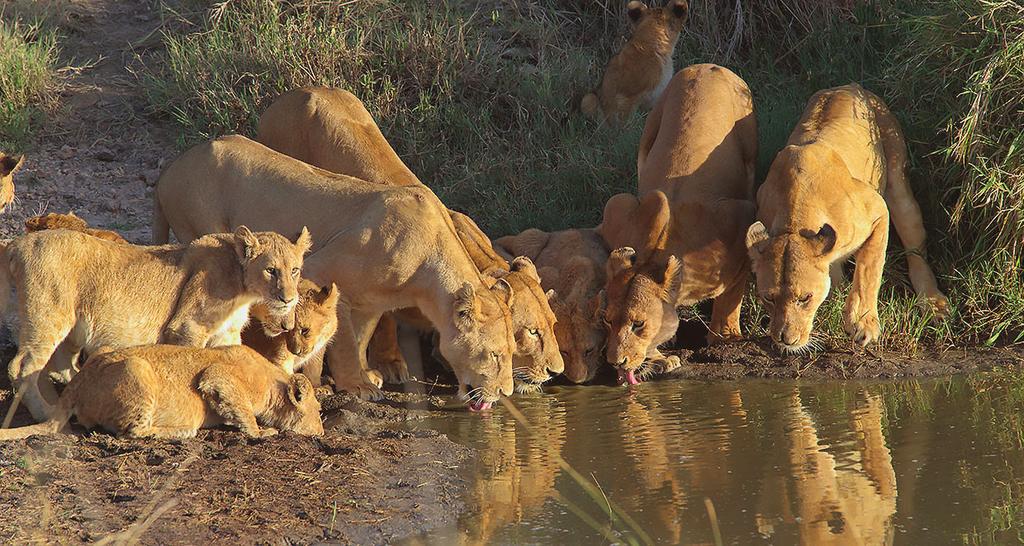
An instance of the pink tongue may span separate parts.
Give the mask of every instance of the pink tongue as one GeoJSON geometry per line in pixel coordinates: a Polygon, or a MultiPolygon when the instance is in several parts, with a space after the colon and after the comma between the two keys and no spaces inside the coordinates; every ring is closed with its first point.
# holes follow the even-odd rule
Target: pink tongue
{"type": "Polygon", "coordinates": [[[478,402],[471,402],[468,406],[470,410],[475,412],[489,410],[493,404],[490,402],[476,401],[478,402]]]}
{"type": "Polygon", "coordinates": [[[638,385],[639,381],[635,378],[634,370],[619,370],[619,376],[620,384],[623,383],[630,385],[638,385]]]}

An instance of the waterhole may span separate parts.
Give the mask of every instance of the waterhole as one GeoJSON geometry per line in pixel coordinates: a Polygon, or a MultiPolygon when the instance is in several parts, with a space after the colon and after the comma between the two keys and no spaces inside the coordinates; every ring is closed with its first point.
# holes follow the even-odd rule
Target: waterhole
{"type": "Polygon", "coordinates": [[[1024,510],[1020,488],[1024,466],[1020,420],[1024,399],[1021,377],[997,372],[939,380],[857,383],[811,383],[750,380],[720,383],[661,381],[634,387],[553,387],[546,394],[513,399],[523,420],[518,422],[509,407],[499,407],[486,416],[458,411],[414,426],[437,429],[456,441],[480,450],[466,470],[468,510],[455,525],[410,540],[420,544],[583,543],[740,544],[956,544],[1016,542],[1019,538],[1013,524],[1024,510]]]}

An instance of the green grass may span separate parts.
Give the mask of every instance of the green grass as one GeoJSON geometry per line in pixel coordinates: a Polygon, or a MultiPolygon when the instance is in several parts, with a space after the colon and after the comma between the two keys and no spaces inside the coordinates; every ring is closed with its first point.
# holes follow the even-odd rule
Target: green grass
{"type": "MultiPolygon", "coordinates": [[[[593,226],[610,194],[635,190],[635,151],[643,120],[639,115],[619,129],[583,120],[576,107],[579,97],[597,83],[602,67],[627,32],[619,1],[580,2],[482,3],[438,0],[428,3],[295,1],[237,0],[191,14],[187,32],[166,32],[166,62],[156,64],[144,79],[153,109],[179,125],[182,147],[228,132],[252,134],[259,115],[280,92],[314,83],[349,89],[363,100],[403,159],[450,207],[470,213],[493,237],[535,226],[546,229],[593,226]]],[[[716,62],[735,70],[753,89],[760,129],[759,173],[763,175],[813,91],[856,81],[884,97],[904,124],[912,157],[911,181],[925,214],[931,260],[956,310],[948,321],[934,325],[916,309],[898,244],[892,245],[882,301],[884,345],[909,350],[921,345],[993,344],[1019,341],[1024,330],[1024,280],[1020,275],[1024,238],[1024,163],[1021,159],[1024,93],[1024,9],[1018,0],[879,0],[869,1],[769,0],[743,3],[738,15],[731,0],[693,2],[690,21],[675,55],[677,68],[695,62],[716,62]]],[[[834,343],[846,343],[839,318],[843,303],[835,297],[821,310],[819,330],[834,343]]],[[[757,334],[764,320],[755,303],[745,321],[757,334]]]]}
{"type": "Polygon", "coordinates": [[[26,23],[15,20],[0,19],[0,150],[8,152],[21,152],[28,145],[33,130],[39,120],[41,112],[38,107],[46,100],[55,83],[55,65],[58,51],[56,31],[45,29],[41,23],[26,23]]]}

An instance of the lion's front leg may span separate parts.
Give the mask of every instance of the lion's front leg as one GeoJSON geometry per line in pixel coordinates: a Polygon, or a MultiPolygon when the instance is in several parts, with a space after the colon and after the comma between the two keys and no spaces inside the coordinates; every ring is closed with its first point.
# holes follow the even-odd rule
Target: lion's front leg
{"type": "Polygon", "coordinates": [[[378,400],[383,397],[381,388],[383,380],[379,372],[375,370],[369,370],[366,358],[366,350],[380,316],[356,311],[347,303],[338,302],[338,327],[333,343],[328,346],[328,367],[337,389],[352,393],[364,399],[378,400]]]}
{"type": "Polygon", "coordinates": [[[381,318],[370,340],[367,357],[370,367],[379,371],[387,383],[400,384],[410,380],[409,369],[399,348],[398,331],[398,325],[392,314],[386,313],[381,318]]]}
{"type": "Polygon", "coordinates": [[[748,272],[744,271],[740,276],[739,280],[729,287],[714,300],[711,321],[707,338],[709,344],[741,339],[742,335],[740,327],[740,315],[742,300],[747,288],[748,272]]]}
{"type": "Polygon", "coordinates": [[[888,238],[889,216],[885,211],[875,223],[869,236],[855,254],[856,262],[851,289],[844,310],[844,328],[856,344],[863,346],[878,340],[880,334],[880,323],[878,313],[878,296],[881,284],[888,238]]]}

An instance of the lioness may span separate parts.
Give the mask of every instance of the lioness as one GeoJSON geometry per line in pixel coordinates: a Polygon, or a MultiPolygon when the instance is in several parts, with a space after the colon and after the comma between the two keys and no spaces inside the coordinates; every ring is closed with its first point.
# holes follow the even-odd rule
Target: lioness
{"type": "MultiPolygon", "coordinates": [[[[361,101],[346,90],[319,87],[308,87],[291,91],[276,99],[260,119],[257,140],[271,148],[326,170],[385,185],[422,185],[394,151],[361,101]]],[[[495,252],[489,239],[467,215],[448,210],[460,240],[488,285],[503,277],[513,288],[513,298],[510,307],[516,342],[514,361],[517,390],[533,391],[552,374],[561,373],[564,367],[553,333],[554,315],[541,287],[532,264],[511,264],[495,252]]],[[[380,323],[369,347],[369,359],[388,382],[403,382],[409,378],[408,366],[398,348],[395,321],[388,318],[380,323]]],[[[408,322],[418,323],[408,312],[403,314],[408,322]]]]}
{"type": "Polygon", "coordinates": [[[236,427],[248,436],[263,437],[275,434],[280,430],[321,437],[324,431],[320,416],[320,405],[307,378],[300,374],[292,375],[272,364],[251,348],[240,346],[201,348],[164,345],[150,345],[97,353],[91,357],[63,391],[51,418],[41,424],[0,431],[0,440],[20,439],[36,434],[50,434],[62,431],[73,416],[85,428],[101,427],[114,434],[135,437],[182,439],[194,437],[199,429],[225,424],[236,427]]]}
{"type": "Polygon", "coordinates": [[[72,212],[64,214],[58,213],[50,213],[29,218],[25,222],[26,232],[32,232],[53,229],[67,229],[77,231],[102,239],[119,243],[128,243],[122,236],[114,231],[90,228],[84,219],[78,217],[72,212]]]}
{"type": "Polygon", "coordinates": [[[418,307],[440,333],[441,351],[453,366],[461,385],[471,385],[475,404],[495,402],[500,394],[512,394],[512,333],[508,305],[514,292],[508,283],[500,280],[488,288],[456,235],[447,212],[435,195],[424,186],[388,187],[316,168],[236,134],[192,147],[167,167],[157,183],[154,199],[154,241],[167,240],[169,226],[181,241],[243,223],[291,232],[307,222],[319,242],[305,261],[305,276],[322,285],[333,281],[345,295],[345,304],[338,306],[339,331],[328,350],[330,371],[338,387],[365,397],[380,398],[379,383],[374,383],[367,372],[366,347],[382,313],[397,308],[418,307]]]}
{"type": "Polygon", "coordinates": [[[608,260],[605,317],[609,330],[606,359],[619,369],[621,379],[631,384],[636,382],[635,372],[648,360],[663,370],[678,366],[678,358],[662,356],[657,347],[674,336],[679,322],[676,308],[715,298],[708,342],[740,337],[739,312],[749,272],[743,234],[754,216],[753,190],[757,143],[757,130],[750,91],[740,77],[719,66],[705,64],[686,67],[674,77],[647,120],[640,142],[638,157],[639,199],[622,193],[608,201],[602,233],[615,249],[608,260]],[[621,214],[625,201],[633,207],[632,214],[621,214]]]}
{"type": "Polygon", "coordinates": [[[0,212],[2,212],[14,201],[15,195],[15,188],[13,178],[14,173],[21,168],[24,162],[24,155],[16,157],[0,152],[0,212]]]}
{"type": "Polygon", "coordinates": [[[257,312],[255,305],[253,312],[254,320],[242,330],[242,342],[282,368],[290,374],[302,369],[309,363],[312,368],[307,375],[316,387],[319,383],[323,353],[327,344],[335,335],[337,328],[337,309],[339,292],[333,283],[321,288],[311,281],[301,279],[298,286],[299,299],[295,308],[293,328],[269,336],[265,323],[264,312],[257,312]]]}
{"type": "Polygon", "coordinates": [[[647,108],[652,108],[666,87],[674,72],[672,56],[680,33],[688,16],[688,3],[684,0],[672,0],[663,8],[648,8],[642,1],[634,0],[627,4],[627,15],[633,26],[632,35],[620,52],[611,59],[605,69],[600,86],[597,90],[584,96],[581,103],[582,112],[593,119],[603,118],[613,122],[621,123],[627,119],[642,105],[647,108]]]}
{"type": "Polygon", "coordinates": [[[750,226],[746,240],[757,282],[758,294],[771,311],[770,336],[783,352],[801,352],[810,343],[814,314],[831,289],[830,268],[839,267],[851,255],[856,258],[856,267],[843,315],[845,330],[859,346],[878,340],[880,333],[877,304],[891,220],[907,252],[909,275],[916,293],[927,302],[938,317],[948,314],[948,299],[938,289],[935,277],[925,259],[925,232],[920,211],[905,176],[906,148],[899,124],[881,99],[855,84],[820,91],[812,96],[786,147],[778,153],[758,194],[758,221],[750,226]]]}
{"type": "Polygon", "coordinates": [[[543,287],[554,293],[550,302],[555,318],[554,331],[560,353],[565,364],[563,375],[575,383],[584,383],[593,379],[604,362],[603,354],[606,332],[602,323],[603,301],[599,292],[604,284],[604,267],[608,254],[605,242],[595,229],[574,229],[548,233],[535,229],[529,229],[517,235],[502,237],[495,241],[496,249],[512,255],[521,255],[531,258],[536,265],[543,287]]]}
{"type": "MultiPolygon", "coordinates": [[[[145,247],[110,242],[72,230],[51,230],[29,233],[6,243],[0,251],[0,308],[5,309],[12,286],[18,295],[18,351],[7,367],[11,381],[37,421],[49,418],[56,395],[48,381],[40,381],[40,373],[50,360],[57,371],[72,369],[80,351],[91,352],[102,346],[115,348],[163,343],[198,347],[240,343],[237,333],[248,318],[249,306],[262,299],[276,316],[290,316],[297,300],[296,282],[311,238],[304,228],[294,244],[275,232],[254,233],[242,225],[232,234],[209,235],[188,245],[145,247]]],[[[14,404],[6,422],[13,417],[14,404]]]]}

